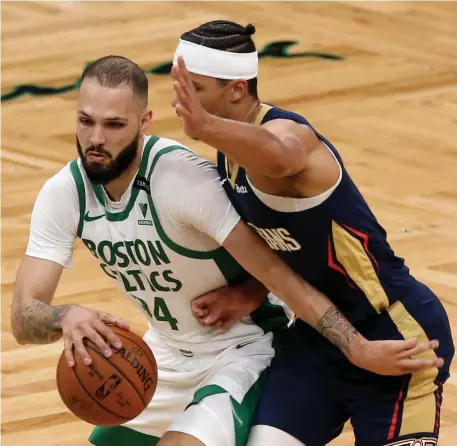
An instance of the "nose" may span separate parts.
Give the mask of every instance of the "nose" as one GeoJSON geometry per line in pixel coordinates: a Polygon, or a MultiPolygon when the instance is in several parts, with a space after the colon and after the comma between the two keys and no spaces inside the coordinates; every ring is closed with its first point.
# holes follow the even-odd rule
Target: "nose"
{"type": "Polygon", "coordinates": [[[106,140],[102,126],[99,125],[95,125],[92,133],[89,140],[91,145],[95,147],[102,146],[106,143],[106,140]]]}

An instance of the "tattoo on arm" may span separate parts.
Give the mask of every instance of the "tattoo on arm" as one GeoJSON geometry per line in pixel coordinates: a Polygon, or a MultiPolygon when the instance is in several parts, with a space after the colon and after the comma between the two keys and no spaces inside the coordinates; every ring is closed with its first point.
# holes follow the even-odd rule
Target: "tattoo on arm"
{"type": "Polygon", "coordinates": [[[33,299],[25,307],[21,307],[14,311],[12,318],[13,331],[23,340],[36,344],[47,344],[57,341],[62,335],[62,331],[60,327],[60,322],[64,316],[71,307],[71,305],[51,306],[39,300],[33,299]]]}
{"type": "Polygon", "coordinates": [[[335,345],[347,355],[349,354],[349,345],[354,337],[359,336],[359,333],[337,308],[330,307],[319,320],[316,329],[320,333],[335,345]]]}

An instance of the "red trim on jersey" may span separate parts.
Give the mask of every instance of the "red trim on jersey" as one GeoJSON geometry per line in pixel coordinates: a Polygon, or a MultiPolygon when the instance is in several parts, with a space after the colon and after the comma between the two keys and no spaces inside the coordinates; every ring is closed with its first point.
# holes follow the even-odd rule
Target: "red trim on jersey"
{"type": "Polygon", "coordinates": [[[369,243],[369,239],[368,235],[357,230],[347,225],[343,224],[342,224],[346,229],[359,237],[363,240],[363,246],[366,252],[369,256],[373,262],[377,270],[379,271],[379,266],[376,260],[369,250],[368,243],[369,243]]]}
{"type": "Polygon", "coordinates": [[[331,239],[329,236],[328,245],[328,266],[331,268],[344,275],[348,284],[353,288],[356,289],[356,285],[355,287],[350,277],[344,269],[334,261],[333,256],[331,239]]]}
{"type": "Polygon", "coordinates": [[[439,434],[440,426],[440,413],[442,400],[443,384],[439,381],[436,382],[437,386],[438,386],[436,391],[434,392],[435,396],[436,404],[436,414],[435,421],[434,434],[437,435],[439,434]]]}
{"type": "Polygon", "coordinates": [[[394,439],[398,422],[398,418],[400,406],[403,396],[403,389],[401,389],[399,395],[398,399],[396,401],[389,431],[388,435],[387,440],[391,440],[394,439]]]}

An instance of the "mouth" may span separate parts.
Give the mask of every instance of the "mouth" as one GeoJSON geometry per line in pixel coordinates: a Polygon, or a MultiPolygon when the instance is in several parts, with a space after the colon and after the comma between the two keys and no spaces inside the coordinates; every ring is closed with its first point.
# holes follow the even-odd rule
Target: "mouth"
{"type": "Polygon", "coordinates": [[[88,161],[92,161],[100,163],[105,161],[109,159],[108,156],[105,155],[99,152],[91,151],[90,151],[86,153],[86,158],[88,161]]]}

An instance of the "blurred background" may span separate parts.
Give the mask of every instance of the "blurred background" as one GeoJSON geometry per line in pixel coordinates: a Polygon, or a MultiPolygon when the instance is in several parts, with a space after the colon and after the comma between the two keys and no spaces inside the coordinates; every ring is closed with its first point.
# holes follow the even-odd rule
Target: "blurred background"
{"type": "MultiPolygon", "coordinates": [[[[85,444],[92,428],[69,413],[59,398],[55,383],[56,362],[63,348],[61,343],[42,346],[18,346],[11,333],[9,318],[15,272],[27,246],[31,209],[42,184],[76,155],[75,130],[75,105],[77,81],[86,63],[106,55],[123,55],[135,61],[147,72],[150,85],[150,106],[155,114],[149,132],[178,140],[214,161],[215,150],[185,137],[171,104],[173,92],[168,68],[181,33],[210,20],[223,19],[256,25],[255,41],[261,54],[259,81],[260,99],[305,115],[317,130],[333,142],[343,157],[347,168],[389,235],[388,239],[398,255],[404,257],[413,274],[437,292],[451,316],[454,334],[457,322],[457,4],[453,2],[62,2],[1,2],[2,73],[1,179],[2,217],[2,441],[5,446],[20,445],[73,446],[85,444]]],[[[55,303],[78,303],[127,317],[133,329],[141,333],[147,322],[100,270],[90,253],[77,242],[73,268],[65,272],[56,294],[55,303]]],[[[457,378],[452,376],[445,387],[440,446],[457,445],[457,378]]],[[[332,446],[350,446],[354,442],[350,424],[332,446]]]]}

